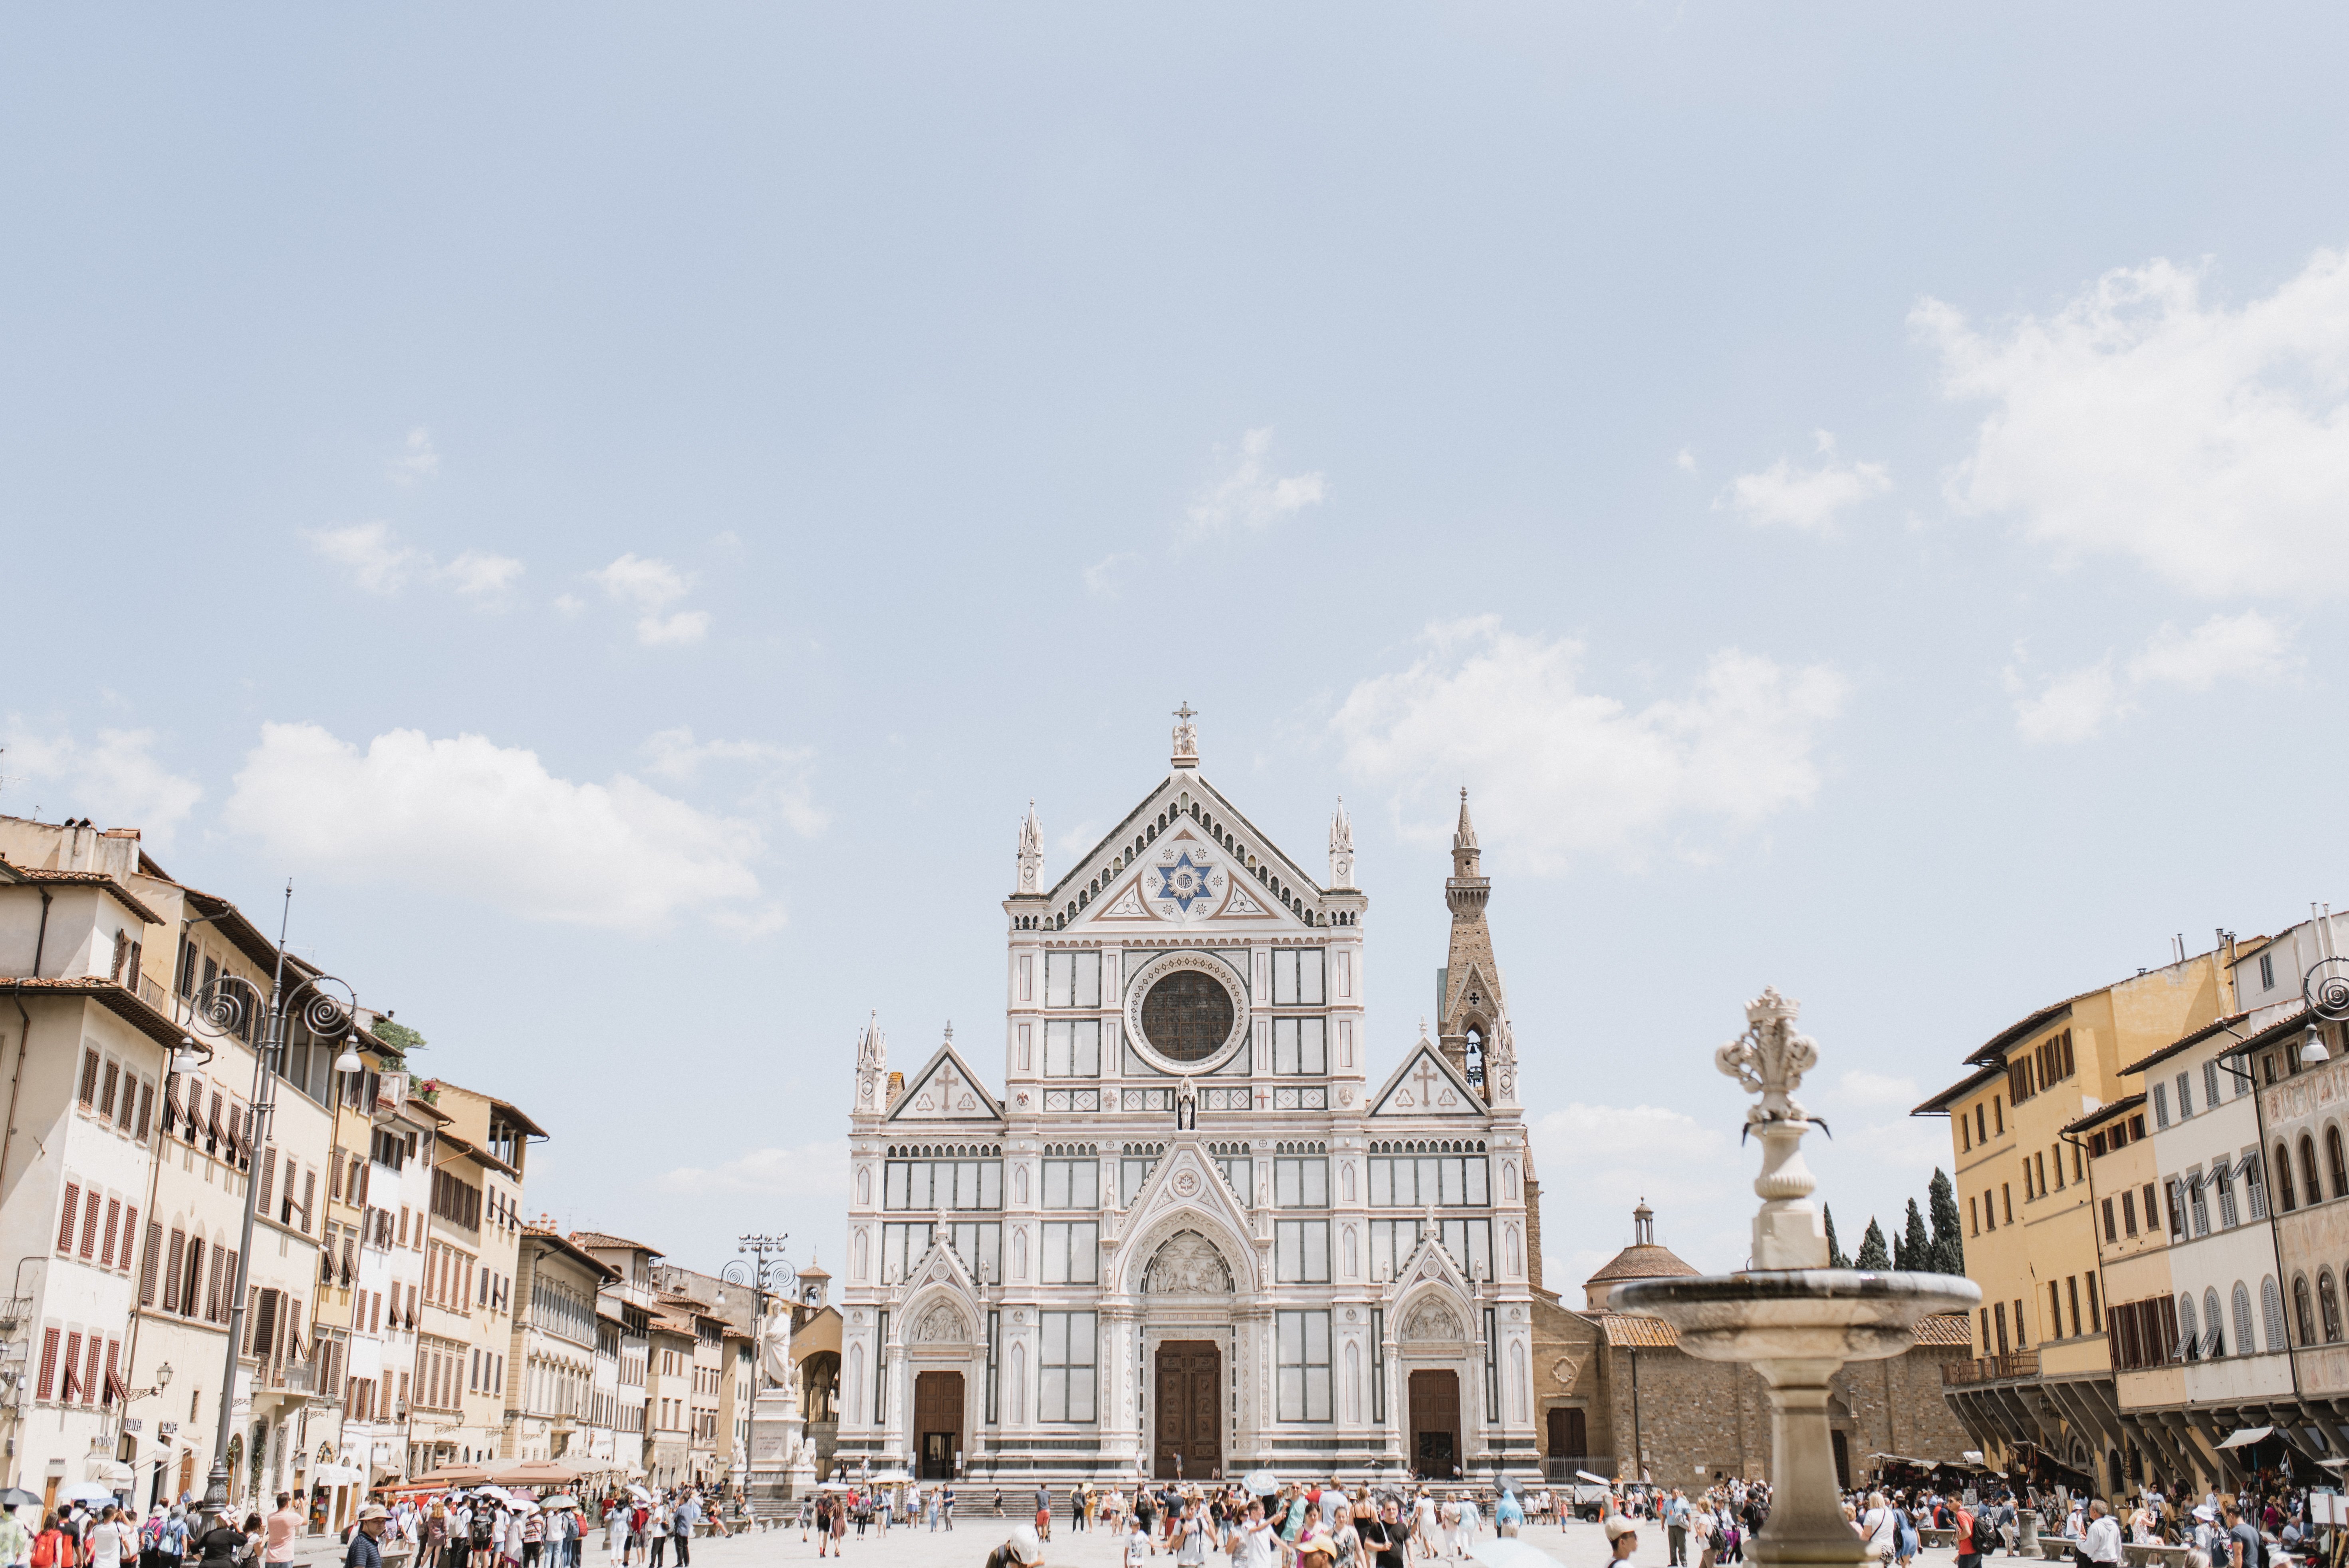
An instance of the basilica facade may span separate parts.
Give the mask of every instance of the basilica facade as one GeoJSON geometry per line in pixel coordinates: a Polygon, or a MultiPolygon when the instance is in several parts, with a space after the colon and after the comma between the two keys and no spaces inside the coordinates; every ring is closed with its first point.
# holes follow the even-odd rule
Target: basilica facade
{"type": "Polygon", "coordinates": [[[1391,1023],[1374,1041],[1365,1004],[1370,900],[1354,883],[1351,835],[1341,806],[1330,827],[1326,882],[1270,841],[1202,773],[1189,713],[1178,716],[1170,771],[1101,843],[1049,883],[1032,808],[1017,841],[1017,891],[1005,900],[1000,1092],[948,1037],[911,1071],[893,1071],[877,1022],[856,1045],[836,1459],[846,1475],[890,1470],[1007,1487],[1148,1476],[1206,1480],[1264,1467],[1288,1476],[1475,1476],[1537,1459],[1534,1308],[1539,1285],[1539,1199],[1519,1105],[1516,1051],[1485,920],[1486,882],[1464,794],[1446,897],[1453,921],[1437,1027],[1404,1047],[1391,1023]]]}

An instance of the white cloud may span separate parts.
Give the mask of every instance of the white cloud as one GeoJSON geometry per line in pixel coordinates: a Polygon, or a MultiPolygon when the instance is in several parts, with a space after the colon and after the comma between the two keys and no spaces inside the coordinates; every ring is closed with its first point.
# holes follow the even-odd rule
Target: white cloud
{"type": "Polygon", "coordinates": [[[813,836],[828,825],[828,816],[814,805],[810,778],[814,753],[811,748],[792,748],[760,741],[697,741],[690,727],[683,727],[654,733],[644,744],[650,772],[680,782],[692,781],[707,764],[749,764],[755,771],[755,783],[741,798],[743,807],[780,819],[802,836],[813,836]]]}
{"type": "Polygon", "coordinates": [[[1491,616],[1429,627],[1411,668],[1358,682],[1331,722],[1353,772],[1397,790],[1397,809],[1424,812],[1405,832],[1433,839],[1452,830],[1458,785],[1475,786],[1472,808],[1478,823],[1537,870],[1556,870],[1578,855],[1599,851],[1636,855],[1655,837],[1695,822],[1745,826],[1813,799],[1820,780],[1816,751],[1822,730],[1842,707],[1847,683],[1826,665],[1787,668],[1768,658],[1728,648],[1713,655],[1692,692],[1634,710],[1618,699],[1582,689],[1580,643],[1509,634],[1491,616]]]}
{"type": "Polygon", "coordinates": [[[1099,597],[1114,598],[1118,596],[1124,575],[1143,559],[1139,553],[1119,551],[1083,569],[1081,575],[1087,591],[1099,597]]]}
{"type": "Polygon", "coordinates": [[[575,595],[564,593],[557,596],[553,603],[555,609],[565,617],[574,617],[585,612],[587,607],[586,603],[575,595]]]}
{"type": "Polygon", "coordinates": [[[405,487],[422,480],[437,477],[440,459],[426,427],[416,427],[408,433],[401,453],[388,464],[389,476],[394,483],[405,487]]]}
{"type": "Polygon", "coordinates": [[[303,531],[317,553],[347,569],[355,584],[366,592],[386,596],[396,594],[419,568],[429,568],[429,560],[416,551],[395,542],[388,523],[375,521],[303,531]]]}
{"type": "Polygon", "coordinates": [[[849,1150],[846,1139],[833,1139],[794,1147],[766,1147],[714,1165],[677,1167],[656,1178],[659,1190],[673,1194],[697,1195],[719,1194],[756,1197],[788,1197],[809,1207],[822,1206],[827,1200],[835,1207],[844,1206],[849,1192],[849,1150]]]}
{"type": "Polygon", "coordinates": [[[2237,309],[2203,303],[2204,271],[2160,260],[2108,273],[2054,315],[1978,333],[1953,306],[1926,298],[1909,317],[1920,338],[1939,352],[1944,390],[1952,399],[1991,404],[1971,454],[1951,475],[1949,494],[1960,511],[2016,515],[2028,537],[2048,547],[2061,564],[2102,553],[2131,559],[2183,591],[2207,597],[2256,593],[2303,600],[2339,597],[2349,585],[2349,253],[2321,250],[2297,276],[2237,309]]]}
{"type": "MultiPolygon", "coordinates": [[[[2109,657],[2097,663],[2054,676],[2034,695],[2017,695],[2014,704],[2018,733],[2028,742],[2066,744],[2094,738],[2108,723],[2133,710],[2121,696],[2109,657]]],[[[2006,677],[2011,690],[2020,688],[2021,676],[2012,666],[2006,677]]]]}
{"type": "Polygon", "coordinates": [[[1838,463],[1833,459],[1834,436],[1821,429],[1815,434],[1819,452],[1826,460],[1816,469],[1797,469],[1783,457],[1765,470],[1735,478],[1724,502],[1752,523],[1764,526],[1784,525],[1816,532],[1828,532],[1837,513],[1854,504],[1889,491],[1893,486],[1883,463],[1838,463]]]}
{"type": "Polygon", "coordinates": [[[705,611],[681,611],[665,615],[660,613],[688,594],[693,579],[667,562],[629,553],[622,555],[605,567],[589,574],[614,601],[633,606],[639,614],[636,627],[638,642],[647,646],[671,645],[698,642],[706,636],[712,617],[705,611]]]}
{"type": "Polygon", "coordinates": [[[1692,449],[1683,446],[1676,455],[1674,461],[1677,468],[1687,472],[1694,472],[1698,465],[1692,449]]]}
{"type": "Polygon", "coordinates": [[[2291,629],[2255,610],[2233,615],[2214,615],[2188,632],[2165,623],[2143,648],[2117,670],[2110,654],[2096,663],[2054,676],[2035,692],[2026,691],[2021,657],[2005,671],[2006,686],[2013,693],[2018,734],[2033,744],[2069,744],[2093,738],[2108,725],[2139,711],[2138,696],[2153,686],[2168,686],[2193,692],[2208,691],[2221,680],[2271,684],[2289,676],[2302,662],[2291,645],[2291,629]]]}
{"type": "Polygon", "coordinates": [[[2166,623],[2129,665],[2131,677],[2140,682],[2160,682],[2191,691],[2206,691],[2221,679],[2270,683],[2282,678],[2302,662],[2290,647],[2290,629],[2257,611],[2232,615],[2214,615],[2187,634],[2166,623]]]}
{"type": "Polygon", "coordinates": [[[1660,1240],[1697,1266],[1735,1267],[1750,1247],[1738,1208],[1750,1182],[1734,1140],[1682,1109],[1650,1105],[1619,1106],[1576,1102],[1533,1119],[1528,1130],[1537,1174],[1546,1182],[1546,1194],[1565,1191],[1570,1171],[1574,1201],[1545,1203],[1544,1233],[1547,1284],[1576,1297],[1581,1283],[1631,1240],[1629,1219],[1642,1200],[1659,1213],[1660,1240]]]}
{"type": "Polygon", "coordinates": [[[621,929],[657,927],[682,912],[703,912],[738,925],[763,926],[778,917],[764,906],[753,864],[764,851],[761,833],[749,822],[707,813],[620,774],[603,785],[554,778],[533,753],[473,735],[435,739],[417,730],[394,730],[374,738],[364,752],[314,724],[270,724],[245,760],[223,815],[227,825],[295,864],[356,882],[398,883],[477,899],[531,919],[621,929]]]}
{"type": "Polygon", "coordinates": [[[144,843],[166,849],[203,793],[195,779],[171,772],[150,754],[157,738],[152,730],[99,729],[95,743],[85,744],[67,733],[44,737],[30,732],[20,718],[9,717],[0,774],[15,774],[43,788],[44,798],[38,803],[51,819],[88,817],[98,826],[140,829],[144,843]]]}
{"type": "Polygon", "coordinates": [[[435,572],[436,579],[448,584],[452,591],[464,597],[484,600],[503,594],[526,570],[520,560],[477,551],[466,551],[435,572]]]}
{"type": "Polygon", "coordinates": [[[387,597],[397,595],[412,580],[421,579],[440,584],[484,607],[498,603],[525,570],[521,560],[474,550],[465,551],[443,565],[429,554],[398,542],[388,522],[375,521],[302,531],[319,555],[347,569],[354,584],[365,592],[387,597]]]}
{"type": "Polygon", "coordinates": [[[1236,456],[1217,448],[1218,462],[1229,462],[1224,473],[1203,488],[1186,512],[1190,531],[1202,535],[1220,533],[1235,526],[1261,529],[1325,500],[1326,485],[1319,471],[1280,477],[1269,472],[1268,461],[1273,431],[1267,426],[1245,432],[1236,456]]]}

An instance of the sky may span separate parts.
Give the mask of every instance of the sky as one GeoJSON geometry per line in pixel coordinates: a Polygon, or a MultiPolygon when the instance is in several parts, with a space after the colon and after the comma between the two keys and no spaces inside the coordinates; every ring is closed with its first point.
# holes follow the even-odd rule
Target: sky
{"type": "Polygon", "coordinates": [[[0,700],[0,810],[132,827],[171,873],[265,914],[290,877],[293,944],[428,1037],[422,1069],[512,1099],[552,1132],[531,1154],[528,1207],[714,1269],[753,1231],[838,1263],[854,1042],[874,1015],[909,1070],[947,1028],[999,1082],[1004,898],[1031,798],[1057,876],[1164,774],[1171,708],[1197,707],[1204,773],[1311,870],[1341,794],[1356,825],[1375,1073],[1397,1065],[1433,1002],[1455,790],[1471,789],[1543,1184],[1549,1284],[1572,1290],[1654,1205],[1661,1240],[1704,1270],[1744,1262],[1755,1153],[1735,1138],[1744,1098],[1709,1061],[1764,985],[1797,998],[1823,1057],[1802,1096],[1832,1127],[1807,1149],[1847,1249],[1949,1161],[1945,1124],[1906,1116],[1985,1039],[2037,1006],[2341,899],[2342,603],[2349,590],[2349,121],[2338,109],[2349,19],[2332,7],[1464,5],[16,8],[0,16],[0,555],[10,674],[0,700]]]}

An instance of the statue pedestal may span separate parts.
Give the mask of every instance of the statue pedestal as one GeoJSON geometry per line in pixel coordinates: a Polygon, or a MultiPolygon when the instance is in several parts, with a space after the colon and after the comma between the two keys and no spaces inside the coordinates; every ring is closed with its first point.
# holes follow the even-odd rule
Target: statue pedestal
{"type": "Polygon", "coordinates": [[[769,1387],[759,1391],[753,1401],[750,1429],[749,1499],[753,1512],[772,1512],[812,1493],[816,1484],[813,1447],[807,1438],[796,1398],[790,1388],[769,1387]]]}

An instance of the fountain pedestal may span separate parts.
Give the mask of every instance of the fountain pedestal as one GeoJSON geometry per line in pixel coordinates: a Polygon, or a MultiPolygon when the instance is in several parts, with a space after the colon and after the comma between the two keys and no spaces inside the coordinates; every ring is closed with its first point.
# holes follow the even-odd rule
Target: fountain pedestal
{"type": "Polygon", "coordinates": [[[1763,1166],[1754,1188],[1763,1202],[1754,1222],[1752,1273],[1639,1282],[1617,1287],[1609,1303],[1617,1311],[1662,1319],[1676,1329],[1680,1349],[1700,1357],[1751,1364],[1764,1382],[1772,1412],[1773,1452],[1771,1511],[1751,1553],[1762,1563],[1848,1568],[1871,1555],[1842,1513],[1828,1414],[1834,1374],[1849,1361],[1884,1358],[1906,1350],[1922,1316],[1971,1308],[1982,1299],[1979,1286],[1959,1276],[1830,1269],[1822,1218],[1808,1200],[1816,1183],[1801,1159],[1800,1141],[1813,1123],[1793,1092],[1819,1060],[1816,1044],[1793,1029],[1798,1005],[1767,988],[1746,1007],[1748,1029],[1715,1052],[1716,1067],[1760,1098],[1747,1112],[1748,1130],[1763,1142],[1763,1166]]]}

